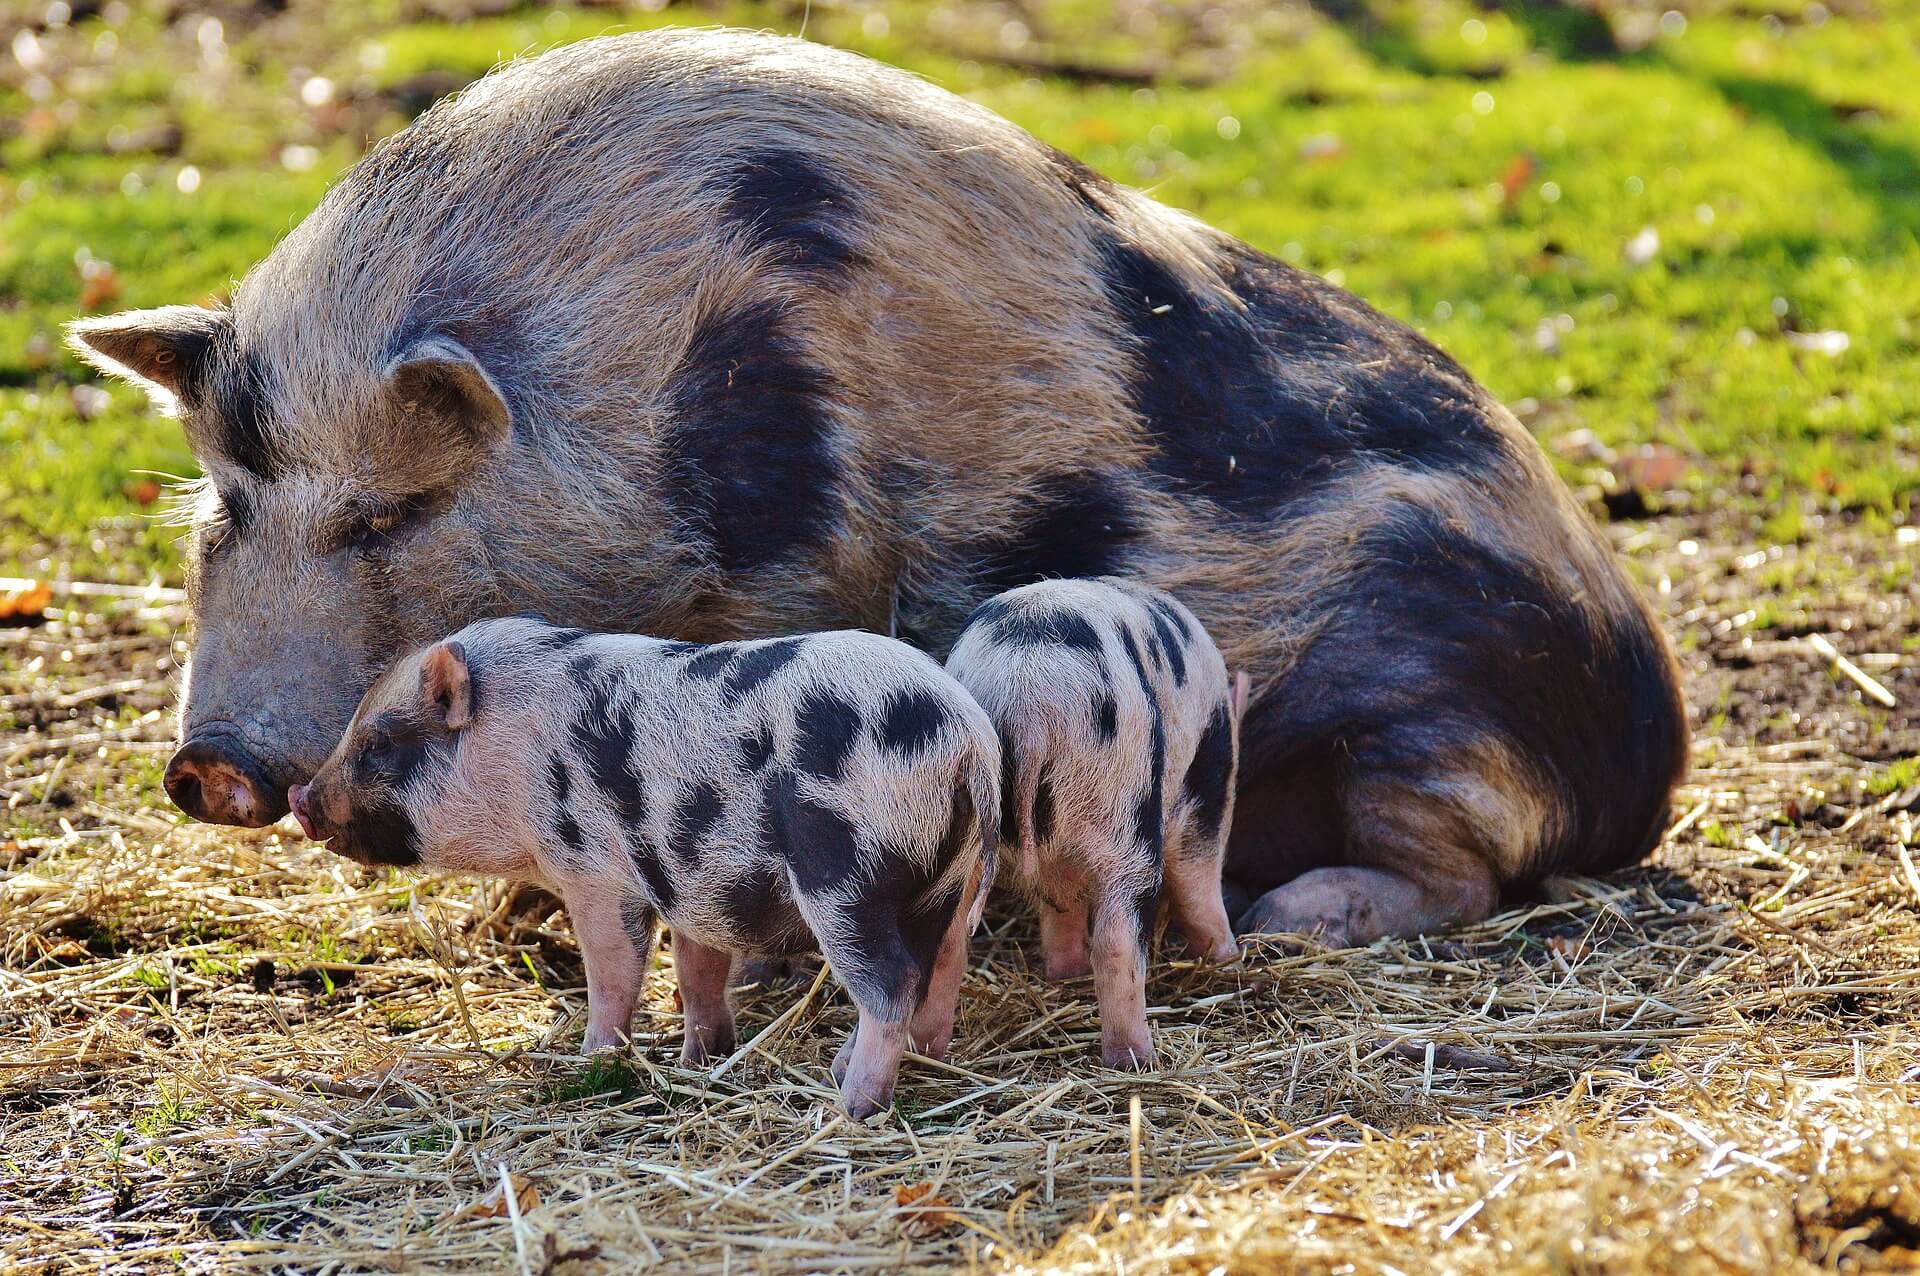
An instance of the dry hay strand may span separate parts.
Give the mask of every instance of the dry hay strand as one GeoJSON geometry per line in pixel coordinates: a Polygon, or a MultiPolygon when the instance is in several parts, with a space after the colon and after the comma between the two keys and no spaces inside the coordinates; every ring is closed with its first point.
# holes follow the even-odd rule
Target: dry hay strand
{"type": "MultiPolygon", "coordinates": [[[[1555,879],[1540,898],[1448,936],[1347,952],[1265,949],[1226,971],[1158,962],[1149,992],[1162,1070],[1143,1077],[1101,1069],[1091,989],[1037,978],[1031,924],[999,910],[976,943],[950,1062],[909,1061],[894,1112],[863,1126],[838,1113],[826,1068],[854,1014],[829,981],[740,990],[741,1054],[704,1071],[680,1069],[671,978],[656,970],[633,1050],[615,1064],[571,1056],[585,1017],[577,950],[549,896],[500,884],[368,874],[293,837],[181,826],[123,779],[166,730],[145,706],[81,699],[14,735],[3,785],[46,831],[16,840],[0,897],[0,1270],[672,1271],[683,1272],[926,1270],[1764,1272],[1901,1266],[1920,1242],[1914,1147],[1920,887],[1910,881],[1911,812],[1849,794],[1863,768],[1827,744],[1748,749],[1708,740],[1674,832],[1653,865],[1605,879],[1555,879]],[[1812,785],[1836,797],[1817,818],[1771,819],[1812,785]],[[87,793],[53,817],[48,792],[87,793]]],[[[27,640],[119,659],[128,633],[81,616],[27,640]]],[[[0,687],[0,694],[68,697],[125,672],[0,687]]]]}

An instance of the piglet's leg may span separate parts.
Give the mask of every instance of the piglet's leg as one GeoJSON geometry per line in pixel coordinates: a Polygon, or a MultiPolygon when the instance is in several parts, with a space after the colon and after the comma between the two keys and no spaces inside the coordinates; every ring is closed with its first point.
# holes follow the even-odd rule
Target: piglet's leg
{"type": "Polygon", "coordinates": [[[730,953],[701,944],[683,931],[672,931],[673,956],[683,1014],[683,1043],[681,1055],[682,1066],[696,1067],[704,1065],[710,1058],[730,1054],[735,1049],[735,1025],[727,997],[727,983],[732,961],[730,953]]]}
{"type": "Polygon", "coordinates": [[[1092,957],[1093,975],[1100,1014],[1103,1061],[1112,1068],[1150,1070],[1156,1065],[1145,1015],[1145,987],[1149,935],[1157,892],[1147,891],[1141,900],[1128,899],[1123,889],[1109,892],[1096,907],[1092,930],[1092,957]]]}
{"type": "Polygon", "coordinates": [[[939,948],[924,997],[909,1019],[908,1031],[916,1051],[929,1058],[944,1059],[953,1037],[959,995],[968,957],[969,941],[967,907],[957,907],[939,948]]]}
{"type": "Polygon", "coordinates": [[[1222,844],[1201,842],[1196,831],[1190,830],[1188,837],[1171,848],[1163,874],[1173,916],[1180,930],[1188,954],[1194,958],[1215,962],[1232,962],[1239,954],[1223,899],[1221,879],[1222,844]]]}
{"type": "Polygon", "coordinates": [[[854,1120],[864,1120],[890,1106],[908,1036],[906,1024],[897,1020],[886,1020],[865,1007],[860,1007],[858,1027],[842,1051],[845,1065],[840,1084],[843,1105],[854,1120]]]}
{"type": "Polygon", "coordinates": [[[1039,925],[1045,974],[1050,981],[1063,981],[1086,976],[1092,968],[1088,945],[1089,917],[1085,900],[1077,884],[1040,901],[1039,925]]]}
{"type": "Polygon", "coordinates": [[[651,947],[653,917],[650,909],[623,908],[620,893],[584,883],[564,887],[561,892],[585,960],[589,1002],[589,1018],[583,1046],[584,1054],[622,1047],[629,1037],[634,1009],[640,996],[651,947]]]}

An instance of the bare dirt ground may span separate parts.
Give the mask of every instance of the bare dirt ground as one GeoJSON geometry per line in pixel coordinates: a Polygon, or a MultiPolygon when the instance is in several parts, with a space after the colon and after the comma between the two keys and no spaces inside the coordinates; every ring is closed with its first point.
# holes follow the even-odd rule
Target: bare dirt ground
{"type": "Polygon", "coordinates": [[[1920,743],[1920,590],[1902,532],[1810,519],[1803,543],[1767,548],[1742,515],[1675,513],[1612,529],[1669,618],[1695,707],[1696,759],[1666,843],[1648,866],[1602,879],[1557,879],[1475,928],[1352,952],[1265,950],[1225,973],[1161,965],[1150,990],[1165,1069],[1140,1078],[1100,1070],[1090,989],[1047,987],[1031,969],[1031,927],[1003,912],[977,941],[952,1062],[909,1064],[898,1110],[873,1126],[853,1126],[833,1108],[825,1067],[853,1016],[831,983],[742,990],[742,1054],[706,1074],[679,1070],[670,979],[657,975],[633,1058],[584,1070],[570,1054],[585,1017],[577,949],[550,899],[503,885],[370,875],[282,830],[233,832],[177,823],[154,783],[169,745],[178,606],[81,597],[37,627],[0,629],[0,789],[14,835],[0,842],[0,1269],[29,1271],[298,1269],[573,1272],[1011,1268],[1044,1271],[1754,1272],[1906,1269],[1920,1263],[1920,875],[1912,857],[1920,743]],[[1891,709],[1812,646],[1823,635],[1896,701],[1891,709]]]}

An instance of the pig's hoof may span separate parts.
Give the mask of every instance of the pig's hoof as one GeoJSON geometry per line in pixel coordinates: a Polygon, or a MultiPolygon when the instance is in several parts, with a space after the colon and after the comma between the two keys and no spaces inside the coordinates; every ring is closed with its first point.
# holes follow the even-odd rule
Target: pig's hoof
{"type": "Polygon", "coordinates": [[[843,1106],[850,1118],[857,1122],[864,1122],[879,1113],[886,1111],[891,1106],[892,1094],[890,1087],[886,1093],[877,1096],[864,1089],[858,1092],[846,1089],[842,1091],[843,1106]]]}
{"type": "Polygon", "coordinates": [[[731,1055],[736,1047],[735,1034],[730,1030],[721,1031],[697,1032],[689,1030],[684,1037],[679,1061],[683,1067],[700,1068],[715,1060],[731,1055]]]}
{"type": "Polygon", "coordinates": [[[1149,1041],[1143,1040],[1103,1042],[1102,1050],[1103,1062],[1109,1068],[1122,1071],[1151,1072],[1157,1069],[1157,1061],[1154,1050],[1149,1041]]]}
{"type": "Polygon", "coordinates": [[[854,1047],[856,1034],[850,1033],[838,1051],[830,1069],[831,1076],[836,1087],[844,1086],[854,1047]]]}
{"type": "Polygon", "coordinates": [[[584,1037],[581,1051],[582,1055],[591,1055],[603,1052],[623,1050],[627,1043],[627,1037],[616,1030],[590,1028],[584,1037]]]}

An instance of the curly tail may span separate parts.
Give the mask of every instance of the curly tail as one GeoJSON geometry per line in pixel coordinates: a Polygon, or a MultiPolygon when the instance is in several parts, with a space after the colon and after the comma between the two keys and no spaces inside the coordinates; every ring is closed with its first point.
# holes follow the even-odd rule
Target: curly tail
{"type": "Polygon", "coordinates": [[[975,811],[981,840],[979,884],[970,909],[967,931],[970,935],[979,925],[996,873],[998,844],[1000,836],[1000,793],[999,760],[997,756],[984,756],[976,749],[969,760],[966,781],[975,811]]]}

